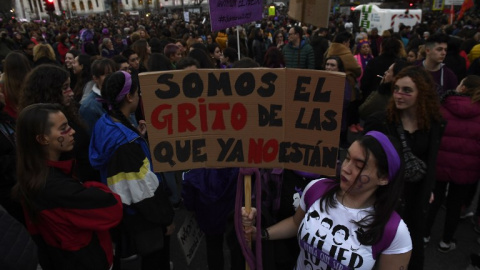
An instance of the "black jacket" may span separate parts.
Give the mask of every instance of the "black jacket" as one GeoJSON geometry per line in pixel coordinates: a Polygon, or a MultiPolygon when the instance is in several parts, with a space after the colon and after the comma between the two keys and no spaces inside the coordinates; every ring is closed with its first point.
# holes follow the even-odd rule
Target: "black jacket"
{"type": "MultiPolygon", "coordinates": [[[[428,155],[426,160],[424,160],[427,166],[427,170],[426,175],[423,181],[421,196],[418,201],[421,202],[421,206],[426,210],[428,206],[431,192],[433,192],[436,180],[435,174],[436,170],[436,164],[437,156],[441,141],[447,121],[443,120],[439,122],[433,121],[430,129],[428,132],[428,155]]],[[[396,138],[400,141],[399,135],[397,131],[397,124],[392,122],[388,122],[385,112],[378,112],[368,118],[365,123],[365,133],[374,130],[379,131],[396,138]]]]}
{"type": "Polygon", "coordinates": [[[0,204],[5,208],[8,213],[21,223],[25,225],[25,221],[20,203],[19,203],[11,199],[11,191],[16,182],[16,156],[15,131],[15,121],[7,114],[1,111],[0,116],[0,204]]]}
{"type": "Polygon", "coordinates": [[[37,269],[38,259],[37,248],[24,226],[17,221],[0,205],[0,261],[0,269],[7,270],[33,270],[37,269]]]}
{"type": "Polygon", "coordinates": [[[315,69],[319,70],[323,69],[324,63],[324,56],[329,47],[329,42],[327,38],[316,34],[316,35],[312,36],[310,40],[310,44],[312,47],[314,51],[315,61],[315,69]]]}

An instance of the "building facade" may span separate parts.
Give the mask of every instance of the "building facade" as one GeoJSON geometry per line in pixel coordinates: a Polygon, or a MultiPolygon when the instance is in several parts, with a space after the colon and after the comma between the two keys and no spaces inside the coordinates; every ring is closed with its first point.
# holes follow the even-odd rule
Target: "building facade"
{"type": "MultiPolygon", "coordinates": [[[[67,17],[83,16],[92,14],[109,12],[114,14],[113,10],[116,9],[120,12],[139,11],[147,13],[150,12],[158,11],[162,8],[182,7],[183,6],[195,5],[199,3],[206,4],[209,0],[105,0],[54,0],[55,10],[55,15],[62,15],[62,13],[67,17]]],[[[45,11],[44,0],[15,0],[15,5],[16,17],[23,19],[30,20],[35,19],[46,18],[50,15],[45,11]]]]}

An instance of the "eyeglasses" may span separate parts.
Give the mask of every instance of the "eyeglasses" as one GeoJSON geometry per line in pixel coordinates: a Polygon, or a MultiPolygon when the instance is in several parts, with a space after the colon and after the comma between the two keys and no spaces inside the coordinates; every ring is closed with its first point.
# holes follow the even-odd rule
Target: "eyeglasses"
{"type": "Polygon", "coordinates": [[[393,93],[399,95],[407,96],[408,97],[412,96],[413,91],[414,90],[408,87],[400,88],[398,86],[394,86],[393,93]]]}

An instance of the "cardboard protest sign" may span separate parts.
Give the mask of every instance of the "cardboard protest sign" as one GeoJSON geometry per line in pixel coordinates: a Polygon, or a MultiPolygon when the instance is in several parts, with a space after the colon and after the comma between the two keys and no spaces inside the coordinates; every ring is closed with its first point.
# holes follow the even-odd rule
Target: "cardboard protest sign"
{"type": "Polygon", "coordinates": [[[211,23],[212,31],[216,31],[243,24],[262,19],[263,5],[263,0],[209,0],[210,14],[210,19],[211,23]]]}
{"type": "Polygon", "coordinates": [[[329,0],[291,0],[289,7],[288,16],[305,24],[311,24],[318,27],[328,27],[328,22],[331,5],[329,0]]]}
{"type": "Polygon", "coordinates": [[[285,168],[334,175],[338,153],[338,147],[341,124],[345,77],[344,73],[296,69],[277,69],[258,68],[252,69],[194,70],[182,70],[165,72],[143,73],[139,74],[153,165],[155,171],[171,171],[207,167],[240,167],[285,168]]]}

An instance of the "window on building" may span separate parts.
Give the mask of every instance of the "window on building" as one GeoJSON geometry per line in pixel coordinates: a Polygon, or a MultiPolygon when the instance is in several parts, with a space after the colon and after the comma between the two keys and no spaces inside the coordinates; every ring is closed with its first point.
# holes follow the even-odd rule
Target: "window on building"
{"type": "Polygon", "coordinates": [[[83,1],[80,1],[80,9],[81,11],[85,11],[85,7],[83,1]]]}
{"type": "Polygon", "coordinates": [[[99,8],[99,4],[98,0],[94,0],[96,1],[96,5],[98,9],[99,8]]]}
{"type": "Polygon", "coordinates": [[[88,6],[89,10],[93,10],[93,5],[91,0],[88,1],[88,6]]]}
{"type": "Polygon", "coordinates": [[[76,5],[76,3],[75,2],[71,2],[71,7],[72,11],[76,11],[77,10],[76,5]]]}
{"type": "Polygon", "coordinates": [[[151,5],[152,4],[152,0],[148,0],[148,5],[151,5]]]}
{"type": "Polygon", "coordinates": [[[143,6],[143,0],[138,0],[138,4],[143,6]]]}

